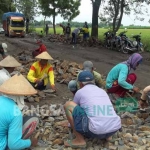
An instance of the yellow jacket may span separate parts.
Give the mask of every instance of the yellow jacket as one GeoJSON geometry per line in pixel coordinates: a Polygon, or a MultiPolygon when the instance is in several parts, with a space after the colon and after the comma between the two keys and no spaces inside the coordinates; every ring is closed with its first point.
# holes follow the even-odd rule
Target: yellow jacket
{"type": "Polygon", "coordinates": [[[89,33],[89,29],[87,28],[83,28],[81,29],[85,32],[83,33],[89,33]]]}
{"type": "Polygon", "coordinates": [[[27,78],[30,82],[35,83],[37,79],[41,79],[44,75],[45,74],[47,74],[47,76],[44,80],[44,85],[47,85],[48,84],[48,80],[50,81],[50,85],[55,85],[54,82],[54,74],[52,65],[48,63],[45,67],[44,65],[44,68],[41,68],[41,66],[39,62],[40,61],[36,61],[36,62],[31,65],[33,66],[31,66],[27,76],[27,78]]]}

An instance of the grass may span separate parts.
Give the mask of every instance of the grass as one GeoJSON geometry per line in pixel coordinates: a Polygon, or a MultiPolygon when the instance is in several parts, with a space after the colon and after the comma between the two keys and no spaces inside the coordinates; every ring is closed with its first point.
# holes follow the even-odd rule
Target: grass
{"type": "MultiPolygon", "coordinates": [[[[133,35],[135,35],[141,33],[141,36],[142,42],[144,45],[146,49],[146,50],[150,52],[150,40],[149,42],[150,38],[150,29],[128,29],[126,34],[129,38],[133,39],[131,38],[133,33],[133,35]]],[[[104,36],[102,35],[107,31],[109,30],[103,28],[99,28],[99,39],[102,40],[103,40],[104,36]]],[[[58,27],[56,29],[56,33],[60,34],[64,33],[63,32],[62,28],[58,27]]],[[[44,29],[42,28],[36,28],[36,32],[38,32],[38,33],[42,30],[44,29]]],[[[53,33],[53,28],[49,28],[49,33],[53,33]]],[[[121,29],[117,32],[119,33],[125,30],[123,29],[121,29]]],[[[73,27],[72,30],[74,29],[73,27]]],[[[91,33],[91,28],[90,31],[91,33]]]]}

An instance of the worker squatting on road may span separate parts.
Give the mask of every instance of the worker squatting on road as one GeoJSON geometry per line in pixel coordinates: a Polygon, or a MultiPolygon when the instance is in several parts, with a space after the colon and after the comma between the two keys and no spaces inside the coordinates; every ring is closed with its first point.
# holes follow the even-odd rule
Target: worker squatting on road
{"type": "Polygon", "coordinates": [[[32,85],[37,89],[39,90],[43,90],[45,89],[47,84],[48,84],[49,81],[50,83],[50,85],[52,90],[56,91],[54,80],[54,74],[52,65],[47,61],[49,60],[53,60],[53,59],[47,52],[43,52],[34,58],[39,59],[41,59],[32,64],[28,73],[27,78],[32,85]]]}

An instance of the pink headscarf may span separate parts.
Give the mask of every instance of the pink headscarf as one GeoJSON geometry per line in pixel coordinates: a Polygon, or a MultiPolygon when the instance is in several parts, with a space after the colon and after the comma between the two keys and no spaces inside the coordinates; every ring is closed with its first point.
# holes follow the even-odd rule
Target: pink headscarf
{"type": "Polygon", "coordinates": [[[129,68],[129,72],[130,71],[132,67],[133,70],[136,70],[136,66],[142,62],[143,58],[140,54],[136,53],[135,53],[131,55],[127,61],[121,63],[126,64],[127,64],[129,68]]]}

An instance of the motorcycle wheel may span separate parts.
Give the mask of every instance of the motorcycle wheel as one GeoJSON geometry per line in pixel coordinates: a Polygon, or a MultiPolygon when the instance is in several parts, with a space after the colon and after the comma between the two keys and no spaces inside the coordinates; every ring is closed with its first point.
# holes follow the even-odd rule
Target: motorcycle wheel
{"type": "Polygon", "coordinates": [[[118,43],[116,43],[116,49],[119,53],[121,50],[121,45],[118,43]]]}
{"type": "Polygon", "coordinates": [[[104,40],[103,47],[107,48],[107,42],[108,41],[104,40]]]}
{"type": "Polygon", "coordinates": [[[129,52],[127,48],[126,50],[126,45],[122,45],[121,50],[124,54],[128,54],[129,52]]]}

